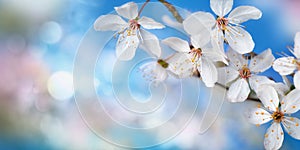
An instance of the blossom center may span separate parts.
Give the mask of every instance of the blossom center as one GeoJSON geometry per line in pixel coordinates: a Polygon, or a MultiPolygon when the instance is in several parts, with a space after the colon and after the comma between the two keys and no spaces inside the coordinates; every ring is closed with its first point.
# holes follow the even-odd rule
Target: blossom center
{"type": "Polygon", "coordinates": [[[275,122],[279,123],[283,120],[284,116],[284,112],[283,114],[281,111],[277,111],[273,113],[272,116],[272,117],[275,122]]]}
{"type": "Polygon", "coordinates": [[[242,69],[239,70],[240,76],[242,78],[246,79],[250,77],[251,77],[251,72],[249,68],[245,66],[243,66],[242,69]]]}
{"type": "Polygon", "coordinates": [[[199,60],[199,59],[202,55],[202,49],[200,48],[196,48],[191,45],[190,47],[191,51],[188,53],[191,54],[193,56],[191,61],[194,63],[195,62],[199,60]]]}
{"type": "Polygon", "coordinates": [[[216,21],[219,28],[220,29],[223,31],[227,30],[227,28],[226,28],[229,23],[228,19],[223,17],[218,17],[216,21]]]}
{"type": "Polygon", "coordinates": [[[138,23],[137,19],[133,19],[129,21],[129,29],[127,31],[127,35],[129,36],[134,34],[134,31],[140,28],[140,24],[138,23]]]}
{"type": "Polygon", "coordinates": [[[157,63],[163,67],[164,68],[168,68],[169,64],[165,61],[161,59],[158,59],[157,63]]]}

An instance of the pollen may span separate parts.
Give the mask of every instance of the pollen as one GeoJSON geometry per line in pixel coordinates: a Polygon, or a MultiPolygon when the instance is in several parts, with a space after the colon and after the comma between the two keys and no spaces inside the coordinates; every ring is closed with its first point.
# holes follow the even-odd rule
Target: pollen
{"type": "Polygon", "coordinates": [[[243,68],[239,70],[240,77],[244,79],[249,79],[247,78],[251,77],[251,73],[250,69],[246,66],[245,65],[242,67],[243,68]]]}
{"type": "Polygon", "coordinates": [[[297,123],[294,125],[298,127],[299,125],[299,123],[297,123]]]}

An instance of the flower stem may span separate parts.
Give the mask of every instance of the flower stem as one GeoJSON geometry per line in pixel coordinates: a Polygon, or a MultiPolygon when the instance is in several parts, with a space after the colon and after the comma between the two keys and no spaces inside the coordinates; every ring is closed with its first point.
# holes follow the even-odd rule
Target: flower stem
{"type": "Polygon", "coordinates": [[[138,17],[140,17],[140,15],[142,12],[144,8],[150,1],[151,0],[146,0],[146,1],[142,6],[138,13],[138,17]]]}
{"type": "Polygon", "coordinates": [[[164,0],[157,0],[160,2],[168,8],[168,9],[179,23],[182,23],[183,21],[183,19],[179,13],[174,6],[170,3],[164,0]]]}

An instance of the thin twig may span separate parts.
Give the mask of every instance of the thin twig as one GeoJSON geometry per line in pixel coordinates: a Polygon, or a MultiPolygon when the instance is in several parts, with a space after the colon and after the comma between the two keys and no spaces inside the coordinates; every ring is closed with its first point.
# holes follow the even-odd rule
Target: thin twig
{"type": "Polygon", "coordinates": [[[138,18],[142,12],[144,8],[150,1],[151,0],[146,0],[146,1],[142,6],[138,13],[138,18]]]}
{"type": "Polygon", "coordinates": [[[172,14],[176,20],[180,23],[184,22],[183,21],[183,19],[179,13],[174,6],[170,3],[164,0],[157,0],[160,2],[168,8],[168,9],[172,14]]]}

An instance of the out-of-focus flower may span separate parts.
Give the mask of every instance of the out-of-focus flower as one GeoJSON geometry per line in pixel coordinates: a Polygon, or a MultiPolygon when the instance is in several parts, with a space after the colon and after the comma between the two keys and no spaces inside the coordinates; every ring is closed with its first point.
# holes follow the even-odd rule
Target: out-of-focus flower
{"type": "Polygon", "coordinates": [[[273,87],[265,85],[266,86],[261,86],[257,94],[259,98],[264,106],[264,108],[259,107],[251,109],[247,113],[247,118],[249,122],[257,125],[258,126],[262,124],[266,123],[272,120],[273,121],[271,125],[267,130],[267,132],[265,135],[264,145],[266,149],[270,150],[279,149],[282,145],[284,137],[283,130],[280,124],[282,124],[286,132],[291,136],[299,140],[300,140],[300,129],[299,125],[300,121],[298,118],[290,117],[290,114],[295,113],[300,109],[300,90],[292,90],[289,94],[282,98],[281,103],[278,97],[278,95],[273,87]]]}
{"type": "Polygon", "coordinates": [[[130,2],[118,7],[114,7],[118,15],[112,15],[112,14],[100,16],[94,23],[94,29],[98,31],[118,31],[119,37],[116,46],[116,54],[119,60],[130,60],[134,57],[136,49],[140,46],[140,48],[153,55],[160,58],[161,53],[161,49],[159,45],[159,41],[157,37],[151,33],[144,30],[140,28],[141,26],[146,29],[161,29],[165,27],[165,26],[157,22],[150,18],[144,16],[140,18],[138,11],[138,7],[136,3],[130,2]],[[128,23],[123,20],[120,16],[125,17],[123,18],[130,19],[128,23]]]}
{"type": "Polygon", "coordinates": [[[148,62],[144,64],[140,67],[140,70],[143,74],[144,78],[145,78],[150,81],[156,83],[163,82],[168,76],[167,69],[169,66],[169,65],[165,60],[161,59],[156,59],[158,60],[148,62]]]}
{"type": "Polygon", "coordinates": [[[227,95],[227,99],[231,102],[244,102],[250,93],[250,87],[256,92],[259,86],[263,84],[268,84],[273,83],[271,80],[264,76],[257,75],[258,73],[263,72],[271,67],[272,63],[275,59],[270,48],[258,55],[253,57],[250,62],[241,55],[234,51],[230,49],[227,53],[228,58],[230,59],[229,66],[225,67],[219,68],[219,72],[223,72],[226,73],[219,76],[219,80],[221,83],[225,82],[225,84],[234,81],[230,86],[227,95]]]}
{"type": "MultiPolygon", "coordinates": [[[[220,49],[224,50],[224,40],[228,42],[229,46],[238,53],[243,54],[248,53],[252,51],[255,45],[251,36],[246,30],[244,30],[240,24],[251,19],[258,19],[262,17],[262,12],[258,9],[254,7],[250,6],[240,6],[236,8],[226,17],[225,17],[229,12],[232,8],[233,0],[210,0],[210,6],[213,11],[217,16],[216,20],[210,13],[202,12],[198,12],[194,13],[185,20],[182,24],[195,24],[192,26],[185,26],[188,27],[186,30],[192,30],[190,31],[197,30],[194,28],[198,28],[199,32],[205,26],[209,29],[211,29],[212,42],[217,45],[220,49]]],[[[190,32],[193,34],[197,34],[199,33],[194,33],[190,32]]]]}

